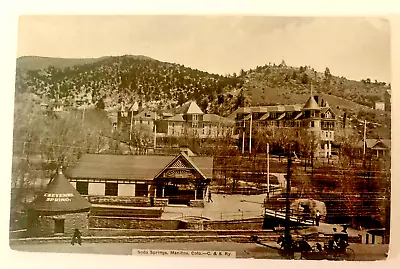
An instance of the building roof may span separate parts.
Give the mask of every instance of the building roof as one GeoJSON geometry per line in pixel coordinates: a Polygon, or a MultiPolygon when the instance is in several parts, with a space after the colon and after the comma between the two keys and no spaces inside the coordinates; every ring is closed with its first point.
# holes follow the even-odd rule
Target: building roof
{"type": "Polygon", "coordinates": [[[47,186],[44,191],[38,195],[30,205],[30,208],[36,211],[46,213],[51,213],[55,214],[60,213],[69,213],[86,211],[90,210],[91,205],[86,199],[82,197],[79,193],[72,185],[64,175],[60,172],[47,186]]]}
{"type": "Polygon", "coordinates": [[[177,115],[163,119],[164,120],[168,121],[183,122],[185,121],[183,117],[183,114],[177,114],[177,115]]]}
{"type": "Polygon", "coordinates": [[[391,140],[389,139],[366,139],[366,144],[367,148],[374,148],[378,146],[379,146],[380,149],[382,145],[384,147],[386,148],[390,148],[391,144],[391,140]]]}
{"type": "MultiPolygon", "coordinates": [[[[373,149],[389,149],[391,146],[391,140],[389,139],[367,139],[365,140],[366,146],[366,148],[373,149]]],[[[359,147],[363,147],[363,141],[361,141],[357,144],[358,146],[359,147]]]]}
{"type": "Polygon", "coordinates": [[[245,107],[241,107],[237,109],[234,113],[258,113],[277,112],[290,112],[301,111],[304,105],[300,104],[296,104],[294,105],[286,105],[266,106],[261,106],[245,107]]]}
{"type": "Polygon", "coordinates": [[[303,108],[304,109],[308,110],[313,109],[320,109],[320,107],[317,103],[313,96],[310,96],[310,97],[306,103],[305,104],[303,108]]]}
{"type": "MultiPolygon", "coordinates": [[[[101,179],[138,180],[152,181],[156,175],[166,167],[177,156],[144,155],[111,155],[87,154],[82,156],[76,165],[67,171],[67,176],[71,178],[92,179],[101,179]]],[[[190,159],[207,178],[212,178],[213,168],[213,157],[200,157],[196,156],[190,157],[185,156],[190,159]]]]}
{"type": "Polygon", "coordinates": [[[192,101],[187,101],[189,102],[184,103],[181,107],[177,108],[175,112],[177,114],[204,114],[202,110],[199,107],[196,102],[192,101]]]}
{"type": "Polygon", "coordinates": [[[149,110],[148,109],[144,109],[144,110],[138,113],[137,115],[133,116],[133,119],[138,120],[153,120],[157,117],[158,119],[157,113],[149,110]]]}
{"type": "Polygon", "coordinates": [[[234,120],[229,119],[215,114],[204,114],[203,119],[204,122],[218,123],[227,124],[234,124],[234,120]]]}

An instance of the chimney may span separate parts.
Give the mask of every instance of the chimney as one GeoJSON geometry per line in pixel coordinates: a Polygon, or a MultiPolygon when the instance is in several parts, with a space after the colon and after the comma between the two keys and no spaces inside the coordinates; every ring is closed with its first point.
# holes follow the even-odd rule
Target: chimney
{"type": "Polygon", "coordinates": [[[321,98],[321,107],[325,107],[324,99],[321,98]]]}
{"type": "Polygon", "coordinates": [[[318,95],[315,95],[314,98],[317,104],[319,103],[318,95]]]}

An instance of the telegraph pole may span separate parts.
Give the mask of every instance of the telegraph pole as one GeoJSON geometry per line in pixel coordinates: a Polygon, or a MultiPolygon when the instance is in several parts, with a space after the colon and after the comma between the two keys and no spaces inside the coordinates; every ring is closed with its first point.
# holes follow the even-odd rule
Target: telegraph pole
{"type": "Polygon", "coordinates": [[[286,206],[285,225],[285,248],[286,250],[291,248],[290,228],[290,199],[289,201],[290,193],[290,179],[291,171],[290,171],[292,159],[291,161],[291,146],[289,143],[288,150],[288,154],[287,158],[288,158],[287,164],[287,168],[286,187],[286,206]]]}
{"type": "Polygon", "coordinates": [[[270,177],[269,172],[270,172],[269,169],[270,168],[269,165],[269,143],[267,143],[267,195],[269,199],[270,193],[270,180],[269,175],[270,177]]]}
{"type": "Polygon", "coordinates": [[[364,122],[364,128],[363,141],[364,139],[363,143],[364,141],[363,145],[364,143],[363,150],[363,154],[365,159],[366,149],[366,119],[364,122]]]}
{"type": "Polygon", "coordinates": [[[250,123],[250,129],[249,144],[249,154],[251,154],[252,146],[252,114],[251,112],[250,123]]]}
{"type": "Polygon", "coordinates": [[[156,138],[157,132],[156,128],[157,130],[156,126],[157,114],[155,111],[154,114],[155,112],[154,117],[154,155],[156,151],[156,138]]]}
{"type": "Polygon", "coordinates": [[[243,131],[242,136],[243,134],[242,139],[242,155],[244,155],[245,145],[245,117],[243,120],[243,131]]]}
{"type": "Polygon", "coordinates": [[[130,126],[129,139],[131,143],[132,137],[133,122],[133,111],[131,108],[131,113],[130,126]]]}

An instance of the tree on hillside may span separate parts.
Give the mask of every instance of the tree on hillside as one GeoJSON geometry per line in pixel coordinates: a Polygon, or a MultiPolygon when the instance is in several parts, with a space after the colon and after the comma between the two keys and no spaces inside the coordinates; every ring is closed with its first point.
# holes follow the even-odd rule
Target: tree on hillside
{"type": "Polygon", "coordinates": [[[305,72],[302,77],[301,82],[303,84],[308,84],[309,83],[309,79],[307,74],[305,72]]]}
{"type": "Polygon", "coordinates": [[[331,75],[332,76],[329,68],[327,67],[326,67],[324,72],[325,78],[330,79],[331,75]]]}

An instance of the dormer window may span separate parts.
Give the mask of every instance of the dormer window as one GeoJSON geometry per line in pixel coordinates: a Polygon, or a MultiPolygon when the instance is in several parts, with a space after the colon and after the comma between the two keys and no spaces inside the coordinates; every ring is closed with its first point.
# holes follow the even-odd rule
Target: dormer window
{"type": "Polygon", "coordinates": [[[198,121],[198,116],[199,115],[196,114],[192,115],[192,121],[198,121]]]}
{"type": "Polygon", "coordinates": [[[329,111],[325,113],[325,118],[331,118],[331,113],[329,111]]]}
{"type": "Polygon", "coordinates": [[[315,117],[315,111],[310,111],[311,115],[311,117],[315,117]]]}

